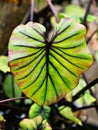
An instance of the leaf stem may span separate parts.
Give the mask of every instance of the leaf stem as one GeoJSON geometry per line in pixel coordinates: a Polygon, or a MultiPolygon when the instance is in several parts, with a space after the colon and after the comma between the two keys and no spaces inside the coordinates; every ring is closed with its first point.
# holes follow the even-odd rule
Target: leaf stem
{"type": "Polygon", "coordinates": [[[92,2],[92,0],[89,0],[88,3],[85,14],[83,20],[82,24],[83,23],[86,27],[86,20],[89,13],[92,2]]]}
{"type": "Polygon", "coordinates": [[[13,98],[2,100],[1,99],[0,104],[3,103],[12,101],[25,99],[27,97],[15,97],[17,98],[13,98]]]}
{"type": "Polygon", "coordinates": [[[45,115],[44,109],[43,105],[42,107],[41,105],[41,115],[43,120],[45,115]]]}
{"type": "Polygon", "coordinates": [[[74,112],[77,111],[85,109],[96,108],[97,107],[98,109],[98,105],[91,105],[89,106],[85,106],[78,108],[75,109],[74,112]]]}
{"type": "Polygon", "coordinates": [[[34,0],[31,0],[31,8],[30,17],[30,21],[33,21],[34,17],[34,0]]]}
{"type": "Polygon", "coordinates": [[[87,44],[88,44],[94,35],[94,34],[98,32],[98,27],[91,35],[87,40],[87,44]]]}
{"type": "Polygon", "coordinates": [[[47,2],[54,15],[58,23],[59,21],[59,20],[57,12],[55,9],[54,5],[52,4],[51,0],[47,0],[47,2]]]}
{"type": "Polygon", "coordinates": [[[97,13],[97,2],[96,4],[97,0],[92,0],[93,5],[94,7],[93,6],[94,14],[95,16],[97,13]]]}
{"type": "MultiPolygon", "coordinates": [[[[85,74],[83,73],[82,75],[87,85],[89,84],[89,82],[85,74]]],[[[91,95],[95,97],[91,89],[91,87],[89,90],[91,95]]]]}

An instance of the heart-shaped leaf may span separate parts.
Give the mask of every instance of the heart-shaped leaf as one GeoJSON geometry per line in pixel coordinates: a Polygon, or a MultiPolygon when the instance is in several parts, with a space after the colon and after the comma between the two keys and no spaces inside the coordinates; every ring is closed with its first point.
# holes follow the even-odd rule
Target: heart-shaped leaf
{"type": "Polygon", "coordinates": [[[38,117],[31,119],[26,118],[22,120],[19,124],[22,130],[38,130],[39,126],[42,124],[42,118],[43,117],[39,116],[38,117]]]}
{"type": "Polygon", "coordinates": [[[46,30],[44,26],[38,23],[34,23],[30,22],[25,25],[19,25],[13,32],[9,42],[9,64],[11,68],[11,70],[15,77],[16,81],[18,85],[25,94],[27,96],[40,105],[47,104],[51,104],[56,102],[63,98],[66,94],[74,88],[75,88],[78,83],[78,80],[81,73],[85,71],[88,67],[92,65],[92,56],[89,51],[86,45],[85,38],[85,36],[86,30],[84,26],[76,22],[72,19],[68,18],[69,19],[62,19],[60,23],[56,25],[54,29],[54,33],[50,39],[47,39],[44,33],[46,30]]]}
{"type": "Polygon", "coordinates": [[[37,117],[39,115],[43,116],[44,119],[48,119],[50,111],[51,110],[50,107],[45,105],[42,107],[35,103],[30,107],[29,114],[29,118],[31,119],[37,117]]]}
{"type": "Polygon", "coordinates": [[[42,120],[44,119],[40,116],[38,116],[32,119],[30,119],[26,118],[22,120],[19,124],[22,130],[40,130],[38,129],[43,130],[52,130],[52,129],[47,121],[48,120],[42,120]]]}

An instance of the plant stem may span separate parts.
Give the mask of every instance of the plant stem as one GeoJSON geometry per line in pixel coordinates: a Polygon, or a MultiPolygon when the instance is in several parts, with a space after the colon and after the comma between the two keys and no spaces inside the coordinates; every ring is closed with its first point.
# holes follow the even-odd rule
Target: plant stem
{"type": "Polygon", "coordinates": [[[94,7],[93,6],[94,10],[94,15],[96,15],[97,11],[97,7],[96,3],[97,5],[96,0],[92,0],[93,5],[94,7]]]}
{"type": "Polygon", "coordinates": [[[1,99],[0,103],[3,103],[12,101],[25,99],[27,97],[15,97],[17,98],[13,98],[2,100],[1,99]]]}
{"type": "Polygon", "coordinates": [[[94,35],[94,34],[98,32],[98,29],[96,29],[87,40],[87,44],[88,44],[94,35]]]}
{"type": "MultiPolygon", "coordinates": [[[[85,74],[83,73],[82,75],[87,85],[89,84],[89,83],[88,79],[87,79],[85,74]]],[[[91,87],[89,90],[91,95],[95,97],[91,89],[91,87]]]]}
{"type": "Polygon", "coordinates": [[[81,90],[74,96],[73,97],[72,103],[73,102],[79,98],[82,94],[90,88],[94,86],[92,85],[96,85],[94,84],[98,83],[98,78],[97,78],[91,82],[81,90]]]}
{"type": "Polygon", "coordinates": [[[44,116],[45,112],[44,113],[44,108],[45,107],[41,106],[41,115],[43,120],[44,118],[45,114],[44,116]]]}
{"type": "Polygon", "coordinates": [[[47,2],[54,15],[58,23],[59,21],[59,20],[57,12],[55,9],[54,5],[52,4],[51,0],[47,0],[47,2]]]}
{"type": "Polygon", "coordinates": [[[92,2],[92,0],[89,0],[88,3],[88,5],[84,16],[82,24],[83,23],[86,27],[86,20],[89,13],[92,2]]]}
{"type": "Polygon", "coordinates": [[[31,8],[30,17],[30,21],[33,21],[34,17],[34,0],[31,0],[31,8]]]}
{"type": "Polygon", "coordinates": [[[98,105],[91,105],[89,106],[85,106],[78,108],[75,109],[74,112],[77,111],[85,109],[96,108],[97,107],[98,109],[98,105]]]}

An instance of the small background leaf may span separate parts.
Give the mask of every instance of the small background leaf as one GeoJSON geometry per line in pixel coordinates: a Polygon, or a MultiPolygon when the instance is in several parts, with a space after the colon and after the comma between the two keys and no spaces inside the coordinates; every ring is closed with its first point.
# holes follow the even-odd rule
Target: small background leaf
{"type": "Polygon", "coordinates": [[[52,130],[52,129],[47,121],[48,120],[43,120],[43,126],[44,126],[43,130],[52,130]]]}
{"type": "Polygon", "coordinates": [[[27,106],[28,105],[32,104],[32,100],[30,99],[25,99],[24,102],[27,106]]]}
{"type": "MultiPolygon", "coordinates": [[[[3,84],[3,88],[5,93],[8,98],[13,98],[12,84],[12,75],[11,74],[7,74],[7,76],[6,76],[4,81],[3,84]]],[[[22,94],[22,92],[17,85],[14,79],[14,91],[15,97],[20,97],[22,94]]],[[[18,102],[17,100],[16,102],[18,102]]]]}
{"type": "Polygon", "coordinates": [[[10,67],[9,69],[8,63],[7,56],[0,56],[0,71],[4,72],[5,73],[10,72],[10,67]]]}
{"type": "MultiPolygon", "coordinates": [[[[77,107],[81,107],[85,105],[90,105],[97,100],[90,94],[89,90],[87,90],[83,95],[74,102],[77,107]]],[[[86,86],[86,83],[84,79],[80,78],[78,86],[74,89],[67,95],[69,97],[65,97],[70,100],[68,101],[71,101],[73,96],[78,93],[81,89],[84,89],[82,88],[86,86]]]]}
{"type": "Polygon", "coordinates": [[[74,116],[71,108],[69,107],[62,106],[60,107],[59,108],[59,113],[64,117],[70,120],[71,121],[75,122],[76,123],[81,126],[82,124],[81,120],[80,120],[74,116]]]}
{"type": "Polygon", "coordinates": [[[22,130],[40,130],[38,129],[45,130],[52,130],[52,129],[46,120],[43,120],[41,116],[38,116],[32,119],[23,119],[19,124],[22,130]]]}
{"type": "Polygon", "coordinates": [[[34,118],[39,115],[43,116],[44,119],[48,119],[50,111],[50,107],[49,107],[45,105],[44,104],[43,108],[38,105],[36,103],[32,105],[29,111],[29,117],[30,119],[34,118]]]}
{"type": "Polygon", "coordinates": [[[2,115],[0,113],[0,123],[1,121],[4,122],[6,121],[2,115]]]}
{"type": "MultiPolygon", "coordinates": [[[[70,5],[66,6],[65,10],[65,14],[66,14],[72,17],[73,18],[77,19],[75,20],[80,19],[80,21],[81,21],[85,14],[85,9],[76,5],[70,5]]],[[[98,18],[96,16],[89,14],[87,17],[87,22],[93,22],[98,18]]]]}
{"type": "Polygon", "coordinates": [[[46,0],[36,0],[34,1],[35,3],[34,7],[36,12],[38,12],[42,10],[43,9],[48,5],[46,0]]]}
{"type": "Polygon", "coordinates": [[[2,115],[0,113],[0,130],[4,130],[5,126],[4,128],[4,124],[6,121],[2,115]]]}
{"type": "Polygon", "coordinates": [[[37,130],[39,126],[42,122],[42,118],[43,117],[39,116],[33,119],[27,119],[27,118],[22,120],[19,124],[22,130],[37,130]]]}
{"type": "Polygon", "coordinates": [[[77,22],[81,23],[81,22],[80,18],[76,16],[72,16],[65,13],[59,13],[59,17],[60,19],[65,18],[72,18],[76,20],[77,22]]]}

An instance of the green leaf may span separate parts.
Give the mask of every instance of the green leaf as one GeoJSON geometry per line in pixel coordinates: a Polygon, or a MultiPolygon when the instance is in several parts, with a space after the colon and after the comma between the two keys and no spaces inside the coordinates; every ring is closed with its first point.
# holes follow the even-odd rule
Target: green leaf
{"type": "Polygon", "coordinates": [[[52,28],[53,26],[54,28],[57,23],[55,16],[51,16],[50,20],[52,28]]]}
{"type": "Polygon", "coordinates": [[[31,120],[29,119],[24,119],[19,123],[21,130],[36,130],[31,127],[33,127],[32,124],[31,120]]]}
{"type": "MultiPolygon", "coordinates": [[[[79,98],[74,102],[77,106],[78,107],[82,107],[84,105],[90,105],[97,100],[90,94],[89,90],[86,90],[88,91],[84,91],[86,92],[82,94],[84,95],[80,96],[80,98],[79,98]]],[[[74,94],[76,94],[81,90],[87,85],[84,79],[82,78],[80,78],[79,83],[76,88],[71,91],[71,92],[66,95],[66,99],[69,101],[72,101],[72,97],[76,95],[74,94]]]]}
{"type": "MultiPolygon", "coordinates": [[[[86,105],[90,105],[97,100],[90,94],[89,90],[87,90],[80,98],[75,101],[76,104],[80,107],[81,107],[86,104],[86,105]]],[[[73,96],[82,89],[84,89],[82,88],[86,86],[86,84],[85,80],[81,78],[79,81],[79,82],[78,86],[74,89],[73,88],[72,94],[73,96]]]]}
{"type": "Polygon", "coordinates": [[[62,19],[60,23],[55,26],[53,36],[49,39],[48,40],[44,34],[46,30],[44,26],[38,23],[34,23],[30,22],[25,25],[20,25],[16,27],[11,36],[9,43],[9,64],[11,68],[11,70],[15,77],[17,83],[20,88],[25,94],[26,96],[30,98],[38,104],[41,105],[45,104],[48,105],[56,102],[63,98],[70,91],[77,86],[79,77],[81,73],[88,69],[92,64],[93,59],[91,54],[86,45],[85,36],[86,30],[84,26],[69,18],[70,19],[62,19]]]}
{"type": "Polygon", "coordinates": [[[48,5],[46,0],[35,0],[34,3],[34,7],[36,12],[38,12],[42,10],[43,9],[48,5]]]}
{"type": "Polygon", "coordinates": [[[74,116],[71,108],[69,107],[62,106],[60,107],[59,108],[59,113],[64,117],[70,120],[71,121],[75,122],[76,123],[81,126],[82,124],[81,120],[80,120],[74,116]]]}
{"type": "Polygon", "coordinates": [[[96,98],[91,95],[90,92],[87,91],[84,95],[83,97],[84,101],[84,102],[86,105],[90,105],[96,101],[96,98]]]}
{"type": "Polygon", "coordinates": [[[30,99],[25,99],[24,102],[24,104],[29,105],[33,104],[32,103],[32,100],[30,99]]]}
{"type": "Polygon", "coordinates": [[[31,119],[27,119],[27,118],[22,120],[19,124],[22,130],[40,130],[38,129],[47,130],[52,130],[52,129],[46,120],[43,120],[41,116],[37,116],[36,118],[31,119]]]}
{"type": "Polygon", "coordinates": [[[6,122],[6,121],[2,115],[0,113],[0,122],[6,122]]]}
{"type": "MultiPolygon", "coordinates": [[[[65,17],[66,15],[66,14],[77,20],[82,21],[83,18],[85,14],[85,9],[79,6],[75,5],[68,5],[67,7],[66,5],[65,12],[65,17]]],[[[87,17],[87,22],[93,22],[98,18],[96,16],[89,14],[87,17]]],[[[63,15],[64,17],[64,14],[63,15]]]]}
{"type": "Polygon", "coordinates": [[[81,23],[81,22],[80,18],[75,16],[71,16],[65,13],[59,13],[59,17],[60,19],[65,18],[74,18],[72,19],[77,20],[75,21],[81,23]]]}
{"type": "Polygon", "coordinates": [[[10,72],[10,68],[8,67],[7,56],[0,56],[0,71],[4,72],[5,73],[10,72]]]}
{"type": "Polygon", "coordinates": [[[4,124],[6,121],[2,115],[0,113],[0,130],[4,130],[4,124]]]}
{"type": "Polygon", "coordinates": [[[42,118],[43,117],[39,116],[33,119],[28,119],[26,118],[22,120],[19,124],[22,130],[37,130],[40,124],[42,124],[42,118]]]}
{"type": "Polygon", "coordinates": [[[44,119],[48,119],[50,111],[50,107],[49,107],[45,105],[42,107],[41,107],[35,103],[35,104],[32,105],[29,111],[29,118],[31,119],[39,115],[42,115],[44,119]]]}
{"type": "Polygon", "coordinates": [[[52,130],[52,129],[47,121],[48,120],[43,120],[43,124],[42,122],[43,126],[43,130],[52,130]]]}
{"type": "MultiPolygon", "coordinates": [[[[5,93],[7,97],[12,98],[13,96],[12,83],[12,75],[11,74],[7,74],[7,76],[6,76],[4,81],[3,84],[3,88],[5,93]]],[[[21,90],[20,90],[15,81],[14,79],[14,83],[13,86],[14,84],[14,89],[15,97],[20,97],[22,94],[21,90]]]]}

